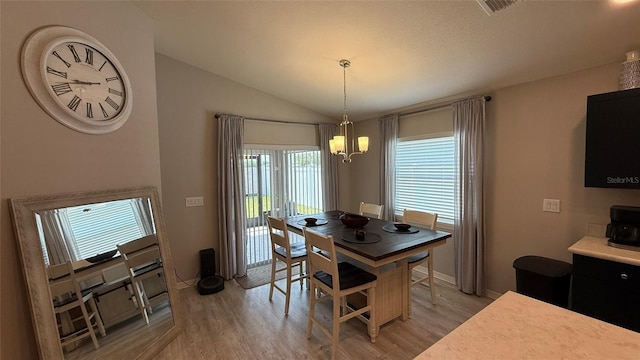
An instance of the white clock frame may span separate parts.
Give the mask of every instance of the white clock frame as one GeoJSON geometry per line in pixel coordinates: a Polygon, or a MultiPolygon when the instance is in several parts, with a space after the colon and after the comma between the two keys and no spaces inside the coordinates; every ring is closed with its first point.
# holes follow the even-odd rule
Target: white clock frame
{"type": "Polygon", "coordinates": [[[21,56],[22,74],[25,82],[32,96],[43,109],[58,122],[76,131],[91,134],[104,134],[112,132],[120,128],[129,118],[132,108],[132,93],[130,81],[123,67],[113,53],[103,44],[98,40],[82,31],[73,28],[61,26],[48,26],[35,31],[24,43],[21,56]],[[44,77],[45,73],[44,69],[47,52],[61,42],[78,42],[92,47],[102,53],[118,72],[123,84],[124,102],[121,109],[116,116],[107,120],[92,120],[71,114],[67,108],[62,106],[54,96],[49,89],[49,85],[44,77]]]}

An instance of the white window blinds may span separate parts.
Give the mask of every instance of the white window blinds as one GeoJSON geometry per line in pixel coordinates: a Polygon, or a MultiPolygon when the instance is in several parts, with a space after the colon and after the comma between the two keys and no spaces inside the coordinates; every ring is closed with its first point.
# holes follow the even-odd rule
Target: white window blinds
{"type": "Polygon", "coordinates": [[[395,205],[396,215],[402,215],[403,208],[438,213],[440,222],[453,223],[454,215],[454,140],[454,136],[445,136],[418,140],[398,141],[397,148],[396,171],[396,201],[395,205]]]}
{"type": "Polygon", "coordinates": [[[116,245],[125,243],[145,236],[144,230],[138,224],[131,200],[116,201],[68,208],[68,216],[79,251],[80,258],[85,258],[116,249],[116,245]]]}

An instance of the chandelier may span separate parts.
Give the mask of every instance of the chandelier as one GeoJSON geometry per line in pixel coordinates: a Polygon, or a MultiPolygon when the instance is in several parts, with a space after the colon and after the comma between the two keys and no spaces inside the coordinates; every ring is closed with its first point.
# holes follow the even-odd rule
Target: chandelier
{"type": "Polygon", "coordinates": [[[358,149],[356,152],[355,143],[356,138],[354,128],[354,124],[348,120],[347,110],[346,89],[346,68],[351,65],[350,61],[343,59],[339,63],[343,69],[344,99],[344,112],[342,121],[339,125],[339,135],[334,136],[329,142],[330,150],[332,154],[343,156],[342,163],[350,163],[352,155],[363,154],[368,152],[369,138],[365,136],[357,137],[358,149]]]}

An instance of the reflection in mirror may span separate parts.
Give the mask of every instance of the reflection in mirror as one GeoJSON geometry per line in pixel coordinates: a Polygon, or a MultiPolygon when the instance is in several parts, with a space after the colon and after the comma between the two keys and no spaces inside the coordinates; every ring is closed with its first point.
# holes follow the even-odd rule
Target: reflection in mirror
{"type": "Polygon", "coordinates": [[[91,262],[104,260],[101,257],[113,257],[108,254],[115,250],[118,244],[122,244],[149,235],[156,234],[151,210],[150,199],[146,198],[136,198],[41,211],[35,213],[44,259],[45,265],[58,264],[68,261],[76,261],[85,259],[91,262]]]}
{"type": "Polygon", "coordinates": [[[59,359],[150,358],[171,340],[182,327],[176,310],[177,300],[174,274],[169,269],[173,269],[156,188],[141,188],[11,199],[16,232],[22,254],[24,271],[32,307],[34,327],[39,342],[41,359],[59,359]],[[58,276],[52,275],[57,268],[72,269],[58,276]],[[75,284],[81,295],[75,297],[75,284]],[[65,284],[71,284],[69,288],[59,289],[65,284]]]}

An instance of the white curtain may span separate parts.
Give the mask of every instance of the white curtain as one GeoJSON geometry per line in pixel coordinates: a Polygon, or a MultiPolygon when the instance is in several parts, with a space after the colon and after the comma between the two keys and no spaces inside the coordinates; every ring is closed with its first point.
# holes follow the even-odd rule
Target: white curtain
{"type": "Polygon", "coordinates": [[[384,206],[382,217],[384,220],[394,221],[395,203],[395,191],[396,175],[395,171],[396,165],[396,149],[398,134],[398,114],[392,114],[379,118],[379,125],[381,137],[380,156],[381,160],[380,173],[380,198],[381,202],[384,206]]]}
{"type": "Polygon", "coordinates": [[[240,277],[246,275],[246,235],[245,203],[243,155],[244,131],[244,117],[229,115],[220,115],[218,119],[218,180],[219,214],[218,221],[219,225],[220,257],[220,266],[221,276],[228,280],[235,276],[240,277]]]}
{"type": "Polygon", "coordinates": [[[49,261],[51,265],[62,264],[68,261],[75,261],[79,260],[79,250],[77,246],[74,234],[71,227],[66,209],[56,209],[44,211],[40,214],[41,217],[42,229],[45,239],[46,246],[49,257],[49,261]]]}
{"type": "Polygon", "coordinates": [[[485,108],[485,98],[485,96],[463,100],[452,104],[455,142],[455,166],[457,173],[455,191],[455,219],[454,232],[456,259],[456,282],[459,289],[466,293],[482,296],[486,293],[485,272],[485,247],[484,190],[483,178],[484,166],[485,108]]]}
{"type": "Polygon", "coordinates": [[[337,132],[337,126],[330,124],[319,124],[319,136],[321,155],[321,164],[323,195],[323,210],[326,211],[336,210],[338,207],[338,175],[337,171],[338,161],[338,157],[330,153],[329,142],[337,132]]]}
{"type": "Polygon", "coordinates": [[[131,199],[131,205],[135,219],[144,236],[155,234],[155,232],[149,200],[148,198],[137,198],[135,199],[131,199]]]}

